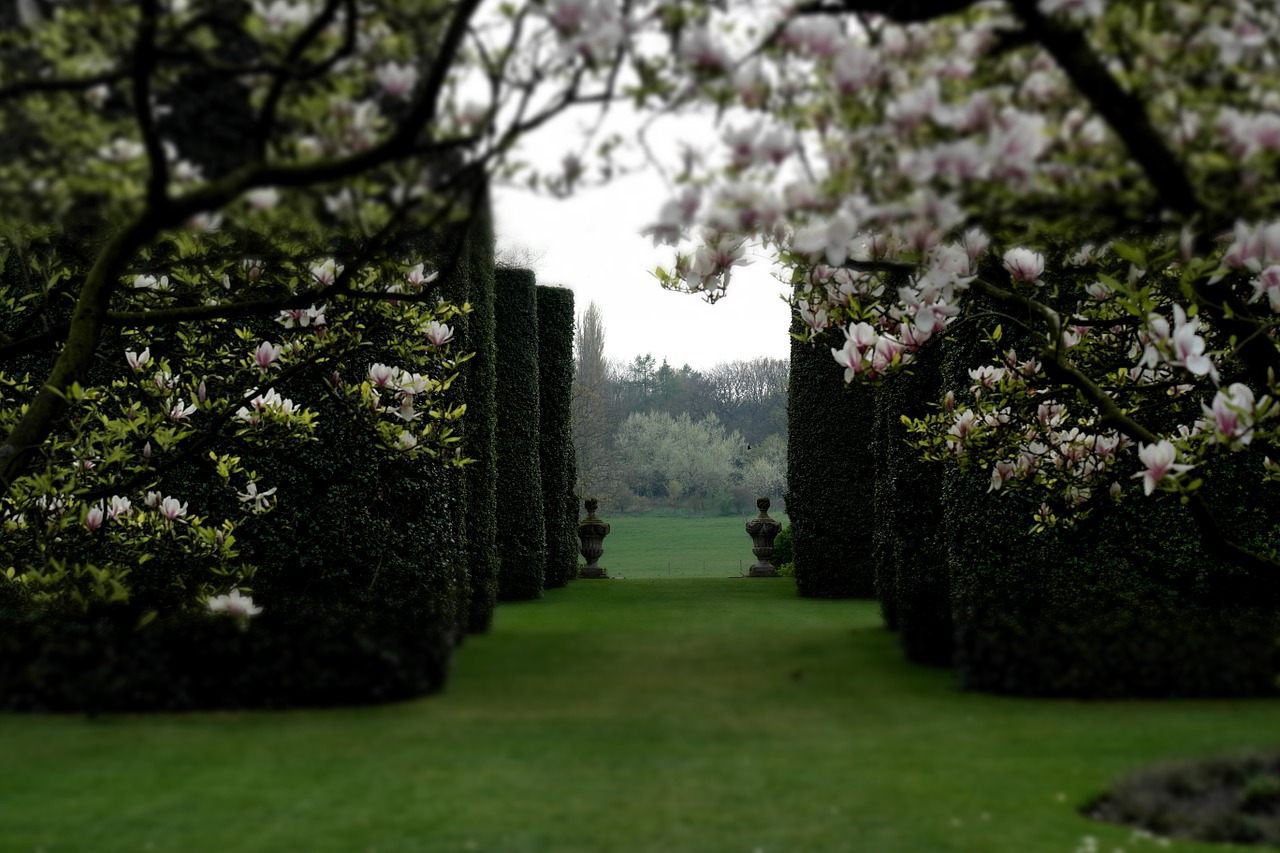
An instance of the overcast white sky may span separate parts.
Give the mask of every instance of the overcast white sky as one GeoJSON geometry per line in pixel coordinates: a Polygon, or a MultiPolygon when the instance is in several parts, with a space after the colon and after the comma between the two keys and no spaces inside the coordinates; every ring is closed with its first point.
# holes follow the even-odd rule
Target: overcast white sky
{"type": "MultiPolygon", "coordinates": [[[[664,356],[675,368],[687,364],[701,370],[722,362],[765,356],[784,358],[789,355],[789,307],[779,296],[786,290],[772,275],[767,258],[755,254],[753,265],[736,268],[728,295],[712,306],[699,296],[664,291],[650,272],[658,265],[671,265],[671,248],[654,246],[640,231],[656,219],[661,204],[668,197],[661,179],[653,170],[625,176],[604,187],[585,190],[566,200],[504,187],[495,187],[495,214],[499,251],[512,248],[529,252],[539,283],[567,286],[575,292],[575,307],[580,314],[594,300],[604,316],[606,356],[629,363],[635,356],[651,352],[660,364],[664,356]]],[[[532,142],[558,162],[567,138],[553,130],[539,132],[532,142]]]]}

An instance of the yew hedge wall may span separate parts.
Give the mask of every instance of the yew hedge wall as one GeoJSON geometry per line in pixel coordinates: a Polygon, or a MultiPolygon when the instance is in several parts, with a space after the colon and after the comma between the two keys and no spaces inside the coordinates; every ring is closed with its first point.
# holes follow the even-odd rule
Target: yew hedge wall
{"type": "Polygon", "coordinates": [[[575,315],[573,291],[563,287],[537,286],[540,431],[540,466],[546,525],[547,560],[545,574],[545,588],[563,587],[576,576],[578,564],[577,509],[571,412],[574,369],[573,344],[575,315]]]}
{"type": "Polygon", "coordinates": [[[876,392],[876,405],[880,409],[877,486],[878,530],[885,551],[877,556],[877,591],[887,623],[896,628],[905,657],[916,663],[947,666],[953,661],[954,637],[942,502],[943,464],[920,461],[919,452],[908,444],[908,434],[900,416],[921,417],[934,411],[930,405],[940,399],[942,350],[937,345],[923,349],[909,370],[886,381],[876,392]]]}
{"type": "Polygon", "coordinates": [[[874,594],[874,562],[870,502],[875,480],[875,463],[871,447],[874,391],[868,385],[844,385],[842,372],[832,358],[829,348],[843,346],[843,336],[827,331],[813,345],[792,340],[788,400],[788,470],[785,500],[791,527],[795,577],[800,596],[820,598],[871,598],[874,594]]]}
{"type": "Polygon", "coordinates": [[[498,361],[496,448],[499,474],[497,496],[499,568],[498,598],[502,600],[526,600],[540,597],[544,588],[547,547],[540,458],[539,362],[536,281],[533,272],[523,269],[499,268],[495,271],[495,312],[498,361]]]}
{"type": "MultiPolygon", "coordinates": [[[[1125,496],[1118,506],[1101,495],[1091,503],[1092,514],[1073,528],[1032,535],[1028,532],[1037,498],[1013,492],[989,493],[990,472],[950,470],[945,477],[942,495],[956,635],[956,669],[961,687],[1008,694],[1092,698],[1153,697],[1217,697],[1263,695],[1276,691],[1278,616],[1276,585],[1204,556],[1192,521],[1174,499],[1142,495],[1140,483],[1120,474],[1125,496]]],[[[1259,542],[1279,534],[1280,490],[1258,488],[1256,473],[1244,477],[1242,469],[1260,461],[1238,455],[1205,467],[1206,487],[1225,503],[1224,520],[1248,541],[1259,542]],[[1237,483],[1255,483],[1247,493],[1237,483]]],[[[948,338],[942,378],[948,388],[968,388],[968,368],[985,361],[991,353],[977,337],[958,334],[948,338]]]]}
{"type": "Polygon", "coordinates": [[[499,570],[497,497],[498,461],[496,441],[497,423],[497,365],[495,297],[494,235],[490,195],[486,187],[477,201],[467,241],[466,300],[473,310],[461,323],[458,348],[475,353],[462,369],[467,409],[463,422],[463,452],[472,462],[465,468],[466,512],[466,551],[468,555],[470,595],[468,628],[471,633],[482,633],[490,629],[497,599],[499,570]]]}

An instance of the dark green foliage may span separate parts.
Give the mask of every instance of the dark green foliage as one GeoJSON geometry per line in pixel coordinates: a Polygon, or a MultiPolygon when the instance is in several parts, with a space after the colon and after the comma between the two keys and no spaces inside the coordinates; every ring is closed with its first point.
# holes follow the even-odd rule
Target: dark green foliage
{"type": "MultiPolygon", "coordinates": [[[[1093,499],[1092,514],[1075,528],[1030,535],[1036,499],[1027,493],[989,493],[990,472],[950,470],[944,480],[943,506],[956,635],[956,668],[961,687],[1011,694],[1092,698],[1263,695],[1275,691],[1276,637],[1280,635],[1276,586],[1248,579],[1242,570],[1204,557],[1191,519],[1175,501],[1160,495],[1144,497],[1137,482],[1120,475],[1128,487],[1118,508],[1105,497],[1093,499]]],[[[1231,526],[1247,532],[1246,541],[1274,534],[1280,507],[1277,489],[1254,486],[1246,496],[1243,483],[1258,483],[1257,471],[1243,472],[1260,461],[1237,455],[1201,471],[1231,526]]],[[[990,354],[985,343],[960,331],[948,336],[943,371],[948,388],[968,387],[967,368],[985,362],[990,354]]]]}
{"type": "Polygon", "coordinates": [[[1086,806],[1083,813],[1095,819],[1134,827],[1162,836],[1215,843],[1280,846],[1280,753],[1257,753],[1159,765],[1132,774],[1117,782],[1108,793],[1086,806]]]}
{"type": "Polygon", "coordinates": [[[578,564],[577,503],[573,491],[574,481],[571,412],[574,367],[573,336],[575,316],[573,292],[564,287],[537,286],[537,300],[540,430],[540,461],[546,525],[547,561],[545,575],[545,588],[555,588],[565,586],[576,574],[578,564]]]}
{"type": "Polygon", "coordinates": [[[894,377],[877,389],[876,406],[884,411],[880,423],[882,447],[878,454],[877,533],[885,539],[884,566],[877,565],[877,592],[883,583],[892,602],[892,616],[906,658],[917,663],[946,666],[952,663],[954,638],[942,511],[942,464],[921,462],[918,451],[909,446],[901,416],[920,417],[931,412],[929,404],[940,399],[942,348],[936,345],[923,349],[910,371],[894,377]]]}
{"type": "MultiPolygon", "coordinates": [[[[281,383],[279,393],[315,409],[320,414],[314,442],[257,448],[222,439],[211,449],[239,454],[264,488],[278,488],[276,511],[248,519],[236,532],[242,560],[258,568],[250,589],[262,612],[242,633],[226,618],[198,612],[166,615],[142,630],[135,630],[143,609],[164,603],[165,584],[182,583],[181,557],[159,555],[132,575],[138,593],[128,603],[83,615],[54,611],[34,612],[13,601],[0,605],[6,640],[0,651],[0,701],[9,708],[109,710],[275,707],[375,702],[433,691],[442,685],[454,645],[464,629],[469,588],[460,529],[462,473],[427,459],[391,458],[374,444],[371,433],[327,389],[324,377],[303,372],[281,383]]],[[[163,487],[216,519],[238,512],[237,481],[225,486],[201,455],[170,472],[163,487]]],[[[381,329],[370,323],[363,362],[350,365],[357,374],[387,355],[376,346],[381,329]]]]}
{"type": "Polygon", "coordinates": [[[775,567],[794,561],[794,554],[792,544],[792,538],[790,525],[786,525],[780,531],[774,541],[774,549],[770,561],[775,567]]]}
{"type": "Polygon", "coordinates": [[[230,619],[186,614],[153,623],[140,631],[117,610],[82,614],[2,610],[4,629],[0,633],[0,704],[7,710],[106,712],[343,706],[400,700],[436,691],[443,685],[449,668],[453,638],[413,608],[372,607],[331,601],[311,605],[299,600],[290,608],[271,603],[245,632],[230,619]]]}
{"type": "Polygon", "coordinates": [[[536,599],[542,594],[547,553],[544,500],[540,473],[538,327],[535,275],[530,270],[502,268],[495,270],[495,313],[498,362],[496,443],[499,474],[497,496],[499,562],[498,597],[503,600],[536,599]]]}
{"type": "Polygon", "coordinates": [[[873,578],[875,597],[879,603],[881,619],[886,630],[898,631],[896,559],[893,521],[900,509],[893,502],[895,493],[888,456],[888,442],[899,433],[892,428],[893,423],[900,423],[897,413],[893,412],[882,394],[877,396],[872,425],[871,449],[875,462],[875,479],[871,511],[872,517],[872,559],[874,567],[873,578]]]}
{"type": "Polygon", "coordinates": [[[468,556],[471,593],[468,628],[473,634],[489,630],[497,598],[499,569],[497,509],[497,363],[494,284],[494,241],[491,203],[486,191],[476,203],[467,242],[466,298],[473,310],[461,324],[459,348],[475,354],[463,367],[467,412],[463,423],[464,434],[463,453],[473,461],[465,468],[466,502],[466,552],[468,556]]]}
{"type": "Polygon", "coordinates": [[[874,593],[870,503],[875,474],[870,442],[874,390],[858,383],[845,387],[840,367],[833,361],[829,349],[844,342],[828,332],[811,345],[792,341],[788,409],[788,479],[785,500],[791,524],[797,589],[801,596],[821,598],[871,597],[874,593]]]}

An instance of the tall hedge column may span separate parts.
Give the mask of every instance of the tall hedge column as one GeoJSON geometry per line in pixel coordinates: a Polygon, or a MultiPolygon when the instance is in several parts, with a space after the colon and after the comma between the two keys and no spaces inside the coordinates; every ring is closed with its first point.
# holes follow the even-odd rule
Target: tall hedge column
{"type": "Polygon", "coordinates": [[[564,586],[576,575],[578,562],[577,517],[577,500],[574,491],[574,453],[571,422],[572,391],[574,370],[573,345],[575,312],[573,291],[563,287],[537,286],[540,429],[540,456],[547,543],[547,559],[544,586],[549,589],[564,586]]]}
{"type": "Polygon", "coordinates": [[[797,588],[801,596],[821,598],[873,597],[874,591],[871,502],[875,473],[872,449],[873,391],[868,385],[844,385],[841,370],[831,357],[830,347],[843,345],[843,339],[829,331],[812,345],[792,340],[788,404],[788,463],[786,505],[790,521],[797,588]]]}
{"type": "Polygon", "coordinates": [[[536,599],[542,594],[547,556],[544,502],[541,479],[538,326],[535,274],[528,270],[500,268],[495,271],[495,308],[497,351],[497,461],[499,474],[497,488],[498,545],[499,555],[498,598],[504,600],[536,599]]]}
{"type": "Polygon", "coordinates": [[[494,241],[491,203],[487,190],[476,204],[467,245],[469,284],[467,297],[473,312],[465,319],[463,347],[475,354],[464,366],[468,410],[464,420],[464,452],[473,462],[464,469],[467,494],[466,552],[469,558],[471,600],[468,627],[471,633],[485,632],[490,626],[497,596],[499,569],[497,507],[498,462],[496,444],[497,416],[497,362],[495,320],[494,241]]]}
{"type": "Polygon", "coordinates": [[[942,349],[937,345],[923,349],[910,371],[891,378],[877,390],[876,405],[886,411],[881,420],[884,433],[877,487],[880,533],[887,543],[888,571],[878,574],[877,584],[889,583],[893,598],[892,613],[905,657],[916,663],[950,666],[954,655],[954,634],[942,512],[943,465],[921,461],[917,450],[910,446],[901,416],[921,417],[931,412],[930,404],[940,398],[942,349]]]}

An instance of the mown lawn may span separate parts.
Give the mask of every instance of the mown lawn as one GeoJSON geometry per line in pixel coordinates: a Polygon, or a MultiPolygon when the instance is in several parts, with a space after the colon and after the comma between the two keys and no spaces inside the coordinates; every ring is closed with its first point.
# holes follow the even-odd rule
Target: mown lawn
{"type": "MultiPolygon", "coordinates": [[[[1280,745],[1280,704],[1274,701],[1097,703],[1019,700],[956,692],[947,673],[901,664],[892,636],[879,629],[875,603],[799,600],[789,579],[704,579],[579,581],[536,602],[500,606],[493,633],[467,641],[446,694],[393,706],[329,711],[103,718],[0,716],[0,851],[656,851],[804,851],[1073,853],[1092,835],[1100,852],[1156,850],[1155,843],[1079,817],[1075,808],[1119,772],[1164,757],[1188,757],[1241,747],[1280,745]]],[[[1211,846],[1174,843],[1169,849],[1210,851],[1211,846]]]]}
{"type": "MultiPolygon", "coordinates": [[[[601,514],[612,526],[603,543],[604,553],[599,562],[614,578],[724,578],[745,575],[755,561],[751,539],[745,531],[745,522],[758,514],[754,511],[748,515],[712,517],[670,517],[657,514],[613,515],[601,514]]],[[[786,523],[787,515],[770,510],[770,516],[781,523],[786,523]]]]}

